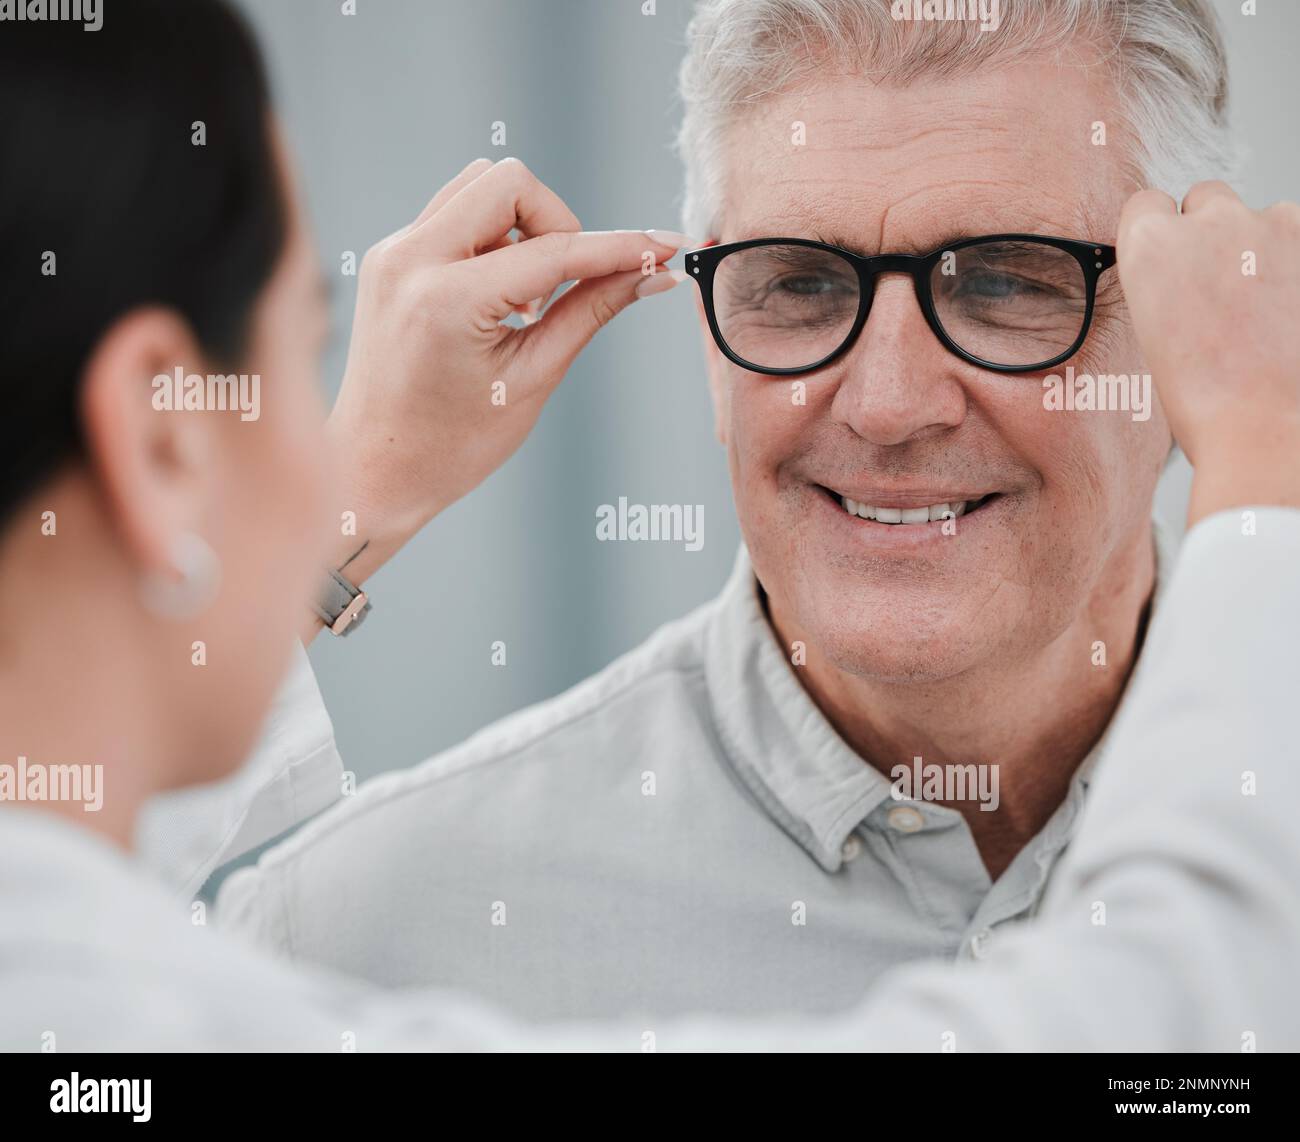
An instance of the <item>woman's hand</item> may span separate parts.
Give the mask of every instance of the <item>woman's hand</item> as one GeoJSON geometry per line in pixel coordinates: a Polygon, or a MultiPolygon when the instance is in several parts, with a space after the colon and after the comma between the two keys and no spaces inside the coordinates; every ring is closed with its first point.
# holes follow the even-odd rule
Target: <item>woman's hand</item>
{"type": "Polygon", "coordinates": [[[1144,189],[1126,203],[1119,226],[1118,264],[1134,327],[1175,437],[1195,468],[1188,525],[1223,508],[1276,504],[1300,507],[1300,206],[1284,202],[1258,212],[1250,208],[1223,182],[1205,182],[1191,188],[1180,211],[1168,194],[1144,189]]]}
{"type": "Polygon", "coordinates": [[[569,207],[519,161],[479,159],[444,186],[413,223],[372,247],[362,264],[351,344],[342,388],[326,428],[342,482],[339,510],[356,512],[358,534],[336,543],[338,564],[366,545],[347,573],[357,582],[369,575],[439,511],[477,486],[519,447],[579,351],[601,326],[638,297],[667,289],[685,277],[662,264],[689,240],[667,231],[584,232],[569,207]],[[579,282],[542,311],[547,299],[564,282],[579,282]],[[513,311],[525,315],[523,328],[501,324],[513,311]]]}

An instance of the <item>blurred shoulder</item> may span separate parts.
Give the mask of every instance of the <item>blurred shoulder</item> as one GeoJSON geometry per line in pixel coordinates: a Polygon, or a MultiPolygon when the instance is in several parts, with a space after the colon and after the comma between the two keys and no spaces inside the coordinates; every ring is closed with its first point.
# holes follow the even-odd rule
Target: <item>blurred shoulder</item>
{"type": "Polygon", "coordinates": [[[337,848],[339,859],[354,862],[371,844],[389,850],[450,845],[485,827],[546,817],[548,808],[586,802],[641,778],[643,762],[672,765],[689,754],[692,740],[712,739],[712,720],[704,669],[705,630],[717,600],[657,630],[646,642],[562,694],[505,717],[456,746],[409,769],[385,773],[364,783],[359,790],[303,826],[297,833],[259,858],[257,874],[269,876],[305,859],[327,863],[329,850],[337,848]]]}

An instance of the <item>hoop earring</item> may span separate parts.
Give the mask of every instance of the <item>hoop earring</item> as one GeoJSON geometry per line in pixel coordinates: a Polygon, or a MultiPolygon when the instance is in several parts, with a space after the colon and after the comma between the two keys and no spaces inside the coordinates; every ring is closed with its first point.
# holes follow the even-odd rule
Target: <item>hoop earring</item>
{"type": "Polygon", "coordinates": [[[221,564],[212,547],[197,533],[186,531],[177,535],[172,543],[172,574],[150,572],[143,577],[140,584],[141,601],[147,610],[157,617],[167,619],[182,619],[194,617],[210,606],[216,597],[220,580],[221,564]]]}

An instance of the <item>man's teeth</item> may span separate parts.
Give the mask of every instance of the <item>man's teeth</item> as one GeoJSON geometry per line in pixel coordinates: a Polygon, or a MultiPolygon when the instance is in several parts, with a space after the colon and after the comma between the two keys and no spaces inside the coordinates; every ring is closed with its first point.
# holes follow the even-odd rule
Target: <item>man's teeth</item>
{"type": "Polygon", "coordinates": [[[858,503],[846,497],[841,497],[842,506],[850,514],[866,519],[888,524],[912,524],[943,520],[948,517],[957,518],[968,510],[968,501],[934,504],[926,507],[906,508],[881,507],[858,503]]]}

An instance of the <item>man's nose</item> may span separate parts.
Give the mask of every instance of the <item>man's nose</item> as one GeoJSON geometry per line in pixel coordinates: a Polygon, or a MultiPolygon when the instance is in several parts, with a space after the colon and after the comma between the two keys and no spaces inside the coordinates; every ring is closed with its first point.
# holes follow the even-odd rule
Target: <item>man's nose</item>
{"type": "Polygon", "coordinates": [[[941,345],[926,322],[910,280],[904,275],[887,274],[878,280],[869,316],[856,343],[840,364],[841,379],[830,411],[863,439],[879,445],[893,445],[933,435],[961,424],[968,400],[960,380],[961,362],[941,345]]]}

